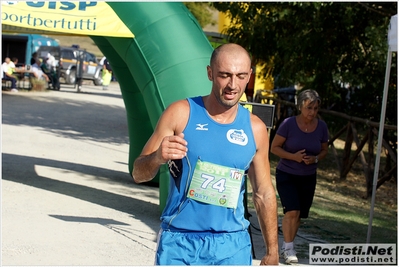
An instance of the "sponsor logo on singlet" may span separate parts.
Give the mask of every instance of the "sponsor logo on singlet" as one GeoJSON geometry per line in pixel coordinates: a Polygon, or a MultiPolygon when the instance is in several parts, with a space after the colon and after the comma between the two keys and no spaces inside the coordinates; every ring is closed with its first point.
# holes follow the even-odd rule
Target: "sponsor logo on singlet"
{"type": "Polygon", "coordinates": [[[226,136],[228,141],[234,144],[240,145],[243,146],[247,145],[248,142],[248,138],[244,131],[244,130],[231,129],[227,132],[226,136]]]}

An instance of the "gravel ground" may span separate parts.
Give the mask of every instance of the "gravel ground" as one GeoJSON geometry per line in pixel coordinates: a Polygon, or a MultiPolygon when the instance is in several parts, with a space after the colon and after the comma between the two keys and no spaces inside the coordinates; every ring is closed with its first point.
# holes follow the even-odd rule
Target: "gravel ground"
{"type": "MultiPolygon", "coordinates": [[[[15,93],[2,91],[2,257],[1,262],[3,266],[20,265],[26,266],[37,265],[70,266],[74,265],[109,266],[153,266],[156,246],[156,236],[159,229],[159,192],[157,187],[135,184],[128,173],[128,160],[129,142],[125,108],[118,83],[113,82],[107,91],[86,82],[79,93],[73,86],[62,85],[61,91],[32,92],[22,91],[15,93]]],[[[261,235],[257,229],[256,214],[252,210],[252,235],[255,248],[255,256],[254,265],[259,265],[259,259],[265,252],[261,235]]],[[[305,260],[300,264],[308,264],[305,260]]]]}

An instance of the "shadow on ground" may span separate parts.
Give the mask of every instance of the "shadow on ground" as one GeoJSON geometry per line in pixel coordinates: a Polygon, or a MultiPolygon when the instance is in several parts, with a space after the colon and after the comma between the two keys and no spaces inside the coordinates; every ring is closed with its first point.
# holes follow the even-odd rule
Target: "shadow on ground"
{"type": "MultiPolygon", "coordinates": [[[[97,177],[107,183],[116,183],[124,185],[128,188],[133,187],[140,187],[145,189],[146,186],[136,185],[130,177],[128,173],[79,164],[58,161],[54,160],[15,155],[4,153],[2,155],[2,179],[26,185],[76,198],[85,201],[130,214],[141,221],[148,222],[153,222],[154,231],[157,231],[159,226],[159,206],[155,204],[132,197],[122,195],[86,186],[61,181],[39,176],[35,170],[35,166],[44,166],[82,173],[88,175],[97,177]]],[[[153,190],[149,190],[146,197],[157,198],[157,195],[153,195],[153,190]]]]}
{"type": "MultiPolygon", "coordinates": [[[[10,125],[21,126],[41,127],[46,131],[57,135],[64,138],[82,139],[117,144],[128,144],[129,140],[126,119],[126,112],[124,107],[108,104],[106,99],[104,104],[87,101],[82,99],[77,100],[69,98],[62,98],[63,94],[67,95],[71,92],[59,92],[59,96],[50,98],[45,96],[23,97],[24,92],[17,95],[3,94],[2,99],[3,106],[2,111],[2,123],[10,125]]],[[[114,98],[113,94],[104,95],[105,98],[114,98]]]]}

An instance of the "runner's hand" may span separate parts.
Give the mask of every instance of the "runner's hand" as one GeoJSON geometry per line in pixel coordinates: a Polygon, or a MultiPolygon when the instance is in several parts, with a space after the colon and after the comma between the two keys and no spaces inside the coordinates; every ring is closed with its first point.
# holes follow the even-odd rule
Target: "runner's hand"
{"type": "Polygon", "coordinates": [[[180,132],[180,134],[172,136],[168,136],[164,137],[157,152],[159,158],[161,162],[165,163],[169,161],[170,160],[181,159],[185,157],[187,153],[187,142],[184,138],[184,134],[180,132]]]}
{"type": "Polygon", "coordinates": [[[279,260],[278,255],[265,255],[262,259],[260,263],[260,265],[279,265],[279,260]]]}

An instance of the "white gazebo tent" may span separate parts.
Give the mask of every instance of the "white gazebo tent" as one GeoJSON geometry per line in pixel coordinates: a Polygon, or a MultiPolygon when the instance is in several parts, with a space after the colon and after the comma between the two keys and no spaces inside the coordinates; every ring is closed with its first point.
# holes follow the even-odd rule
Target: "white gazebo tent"
{"type": "Polygon", "coordinates": [[[388,50],[386,70],[384,86],[382,107],[381,108],[381,114],[379,128],[378,142],[376,154],[375,168],[374,171],[373,184],[371,204],[369,221],[367,237],[367,243],[370,243],[371,232],[374,209],[376,190],[378,179],[379,168],[380,162],[380,158],[382,143],[384,127],[386,106],[387,103],[388,89],[390,73],[391,69],[392,53],[397,51],[398,42],[397,41],[398,30],[397,25],[397,14],[391,17],[388,33],[388,50]]]}

